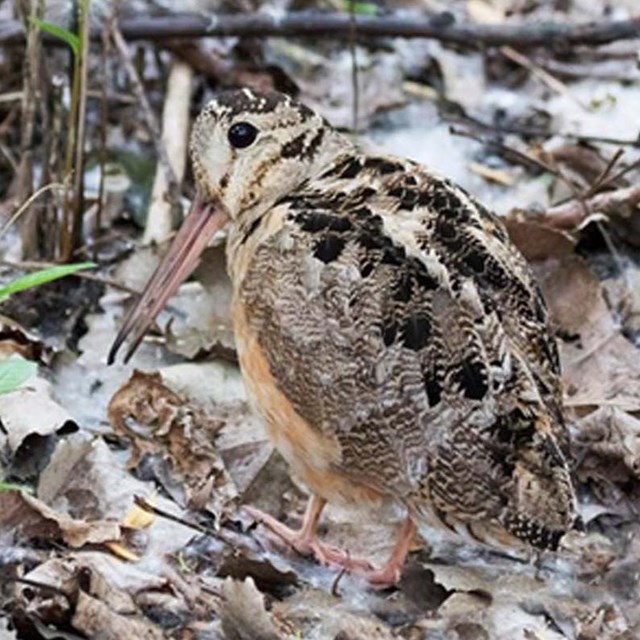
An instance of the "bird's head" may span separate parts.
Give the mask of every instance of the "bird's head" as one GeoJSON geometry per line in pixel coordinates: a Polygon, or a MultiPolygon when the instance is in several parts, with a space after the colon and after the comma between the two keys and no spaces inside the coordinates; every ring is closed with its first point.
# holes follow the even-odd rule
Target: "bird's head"
{"type": "Polygon", "coordinates": [[[131,339],[125,360],[129,358],[166,302],[195,267],[201,254],[217,230],[228,224],[242,223],[243,217],[255,217],[319,172],[350,146],[322,117],[304,105],[282,94],[275,92],[256,93],[249,88],[221,93],[209,103],[196,120],[191,136],[190,151],[197,191],[193,204],[170,248],[149,282],[140,298],[127,315],[109,354],[109,362],[113,361],[119,348],[130,333],[131,339]]]}
{"type": "Polygon", "coordinates": [[[257,208],[264,210],[293,190],[332,160],[346,142],[320,115],[288,96],[276,92],[256,93],[248,89],[221,93],[208,104],[196,121],[191,135],[190,153],[198,191],[203,200],[220,201],[230,219],[235,220],[257,208]]]}

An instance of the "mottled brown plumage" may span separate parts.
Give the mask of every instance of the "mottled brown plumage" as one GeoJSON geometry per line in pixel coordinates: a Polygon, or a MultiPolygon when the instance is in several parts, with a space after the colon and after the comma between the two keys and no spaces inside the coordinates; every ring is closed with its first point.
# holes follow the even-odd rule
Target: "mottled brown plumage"
{"type": "Polygon", "coordinates": [[[234,288],[233,316],[240,362],[249,393],[276,446],[317,498],[311,503],[304,536],[267,521],[286,538],[320,558],[360,567],[316,543],[314,528],[325,500],[350,504],[392,500],[406,507],[409,519],[389,570],[371,576],[374,583],[395,581],[414,528],[410,522],[436,524],[488,544],[516,545],[520,542],[552,550],[577,518],[570,474],[567,435],[562,415],[558,356],[543,299],[523,258],[510,241],[500,221],[460,187],[407,159],[361,154],[316,113],[279,93],[258,94],[245,90],[222,94],[203,111],[194,127],[191,151],[200,197],[223,209],[230,222],[226,256],[234,288]],[[229,130],[240,122],[255,130],[255,140],[239,148],[229,130]]]}

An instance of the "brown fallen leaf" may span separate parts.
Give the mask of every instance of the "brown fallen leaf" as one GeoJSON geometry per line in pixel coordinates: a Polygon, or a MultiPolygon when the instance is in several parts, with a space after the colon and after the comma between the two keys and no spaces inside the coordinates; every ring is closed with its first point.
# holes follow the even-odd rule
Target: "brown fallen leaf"
{"type": "Polygon", "coordinates": [[[129,615],[124,615],[114,611],[101,601],[80,591],[71,624],[77,629],[92,638],[98,637],[102,640],[121,640],[125,638],[133,638],[141,640],[161,640],[169,637],[161,629],[143,616],[133,617],[129,615]]]}
{"type": "Polygon", "coordinates": [[[38,361],[42,364],[50,364],[53,353],[51,349],[44,344],[36,335],[30,332],[12,319],[0,315],[0,359],[7,358],[14,354],[17,354],[28,360],[38,361]]]}
{"type": "Polygon", "coordinates": [[[117,522],[105,520],[90,521],[79,519],[74,519],[67,515],[54,510],[43,502],[23,492],[15,491],[0,491],[0,531],[17,537],[32,540],[50,541],[61,540],[73,548],[79,548],[87,544],[99,544],[120,539],[121,529],[117,522]]]}
{"type": "Polygon", "coordinates": [[[162,630],[143,615],[134,598],[143,591],[162,589],[165,585],[165,581],[133,571],[121,563],[103,554],[93,553],[82,553],[64,558],[53,558],[26,574],[27,585],[18,585],[18,591],[12,614],[38,620],[48,626],[71,628],[91,638],[102,638],[120,640],[127,638],[158,640],[166,637],[162,630]]]}
{"type": "Polygon", "coordinates": [[[129,381],[118,390],[109,403],[108,413],[114,432],[132,443],[132,455],[129,466],[137,466],[144,463],[146,469],[151,471],[173,497],[179,502],[184,502],[193,508],[206,508],[219,515],[236,496],[235,490],[216,449],[215,438],[223,423],[221,419],[182,399],[165,385],[159,373],[148,374],[136,370],[129,381]],[[185,491],[183,501],[180,492],[185,491]]]}
{"type": "Polygon", "coordinates": [[[229,640],[282,640],[287,637],[278,628],[273,618],[266,610],[263,595],[258,591],[252,578],[247,578],[242,581],[227,578],[223,584],[222,589],[223,602],[218,613],[220,617],[225,637],[229,640]]]}
{"type": "Polygon", "coordinates": [[[506,224],[511,237],[532,265],[549,308],[553,324],[567,340],[561,341],[560,348],[567,407],[573,407],[580,416],[603,405],[617,406],[629,412],[640,411],[640,351],[622,335],[604,296],[603,287],[586,260],[574,253],[574,242],[565,234],[513,216],[506,224]]]}

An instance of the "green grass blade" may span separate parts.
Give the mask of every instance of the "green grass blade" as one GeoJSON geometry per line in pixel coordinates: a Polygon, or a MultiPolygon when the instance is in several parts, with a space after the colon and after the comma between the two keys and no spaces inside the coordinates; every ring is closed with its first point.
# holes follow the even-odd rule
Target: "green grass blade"
{"type": "Polygon", "coordinates": [[[55,24],[35,18],[34,17],[33,22],[40,30],[60,39],[70,46],[75,57],[78,57],[80,50],[80,38],[72,32],[55,24]]]}
{"type": "Polygon", "coordinates": [[[367,1],[353,2],[350,0],[341,0],[340,3],[341,8],[346,12],[352,12],[356,15],[371,16],[376,16],[379,12],[379,8],[376,4],[365,2],[367,1]]]}
{"type": "Polygon", "coordinates": [[[0,395],[13,391],[33,376],[37,370],[37,363],[20,358],[11,358],[11,359],[0,362],[0,395]]]}
{"type": "Polygon", "coordinates": [[[10,282],[6,285],[0,288],[0,303],[13,294],[31,288],[65,277],[83,269],[93,268],[97,266],[94,262],[85,262],[76,264],[60,265],[48,268],[22,276],[10,282]]]}

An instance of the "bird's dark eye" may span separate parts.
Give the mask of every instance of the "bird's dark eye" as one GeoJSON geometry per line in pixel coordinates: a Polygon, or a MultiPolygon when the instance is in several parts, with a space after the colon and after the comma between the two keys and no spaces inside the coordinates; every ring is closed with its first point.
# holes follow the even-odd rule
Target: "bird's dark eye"
{"type": "Polygon", "coordinates": [[[232,125],[228,132],[228,139],[231,145],[236,148],[243,148],[247,147],[253,143],[258,133],[258,128],[247,122],[239,122],[232,125]]]}

